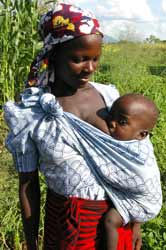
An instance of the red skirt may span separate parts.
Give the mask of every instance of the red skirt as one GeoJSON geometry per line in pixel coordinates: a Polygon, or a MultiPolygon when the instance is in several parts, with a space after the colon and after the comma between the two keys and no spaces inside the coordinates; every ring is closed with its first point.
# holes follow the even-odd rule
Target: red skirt
{"type": "MultiPolygon", "coordinates": [[[[66,198],[63,196],[56,194],[49,190],[48,190],[47,194],[46,205],[45,226],[44,235],[44,250],[102,250],[106,249],[104,236],[105,236],[103,225],[103,215],[107,212],[110,207],[109,201],[101,201],[87,200],[74,197],[70,198],[66,198]]],[[[118,244],[117,250],[132,250],[132,231],[128,228],[120,228],[118,231],[119,235],[118,244]]]]}

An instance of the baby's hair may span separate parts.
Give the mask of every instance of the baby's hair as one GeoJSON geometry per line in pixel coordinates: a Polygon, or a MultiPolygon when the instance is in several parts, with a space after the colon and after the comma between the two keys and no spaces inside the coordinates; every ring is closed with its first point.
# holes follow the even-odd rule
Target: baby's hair
{"type": "Polygon", "coordinates": [[[155,124],[157,120],[159,115],[159,110],[154,102],[148,97],[143,95],[144,94],[134,93],[128,93],[126,94],[121,96],[114,102],[113,106],[116,107],[122,105],[126,102],[126,100],[129,105],[127,106],[130,106],[130,103],[135,104],[137,104],[136,105],[138,112],[146,112],[147,114],[147,118],[153,119],[153,120],[155,124]]]}
{"type": "Polygon", "coordinates": [[[155,103],[148,97],[143,95],[144,94],[136,93],[128,93],[126,94],[121,96],[120,99],[122,99],[127,97],[132,99],[136,102],[140,101],[147,107],[151,108],[151,111],[152,109],[155,115],[156,113],[157,118],[159,114],[159,110],[155,103]]]}

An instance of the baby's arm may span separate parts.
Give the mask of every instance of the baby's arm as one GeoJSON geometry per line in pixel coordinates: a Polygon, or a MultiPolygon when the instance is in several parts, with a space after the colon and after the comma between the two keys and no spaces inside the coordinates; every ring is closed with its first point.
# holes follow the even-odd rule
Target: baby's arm
{"type": "Polygon", "coordinates": [[[112,208],[106,213],[105,217],[105,221],[104,221],[106,233],[106,240],[107,250],[115,250],[117,249],[118,239],[118,234],[117,229],[122,226],[123,222],[123,220],[121,216],[118,211],[114,208],[112,208]]]}
{"type": "Polygon", "coordinates": [[[115,208],[112,208],[106,213],[105,218],[105,224],[106,228],[108,225],[108,229],[111,225],[112,228],[112,226],[118,228],[122,226],[123,224],[123,219],[119,213],[115,208]]]}

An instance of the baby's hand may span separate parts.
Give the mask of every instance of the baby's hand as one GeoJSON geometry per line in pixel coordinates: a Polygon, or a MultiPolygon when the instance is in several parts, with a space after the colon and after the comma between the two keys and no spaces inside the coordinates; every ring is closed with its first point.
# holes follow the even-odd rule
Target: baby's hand
{"type": "Polygon", "coordinates": [[[141,223],[137,222],[133,222],[131,225],[132,229],[132,236],[133,246],[133,250],[140,250],[142,245],[142,241],[141,230],[141,223]]]}

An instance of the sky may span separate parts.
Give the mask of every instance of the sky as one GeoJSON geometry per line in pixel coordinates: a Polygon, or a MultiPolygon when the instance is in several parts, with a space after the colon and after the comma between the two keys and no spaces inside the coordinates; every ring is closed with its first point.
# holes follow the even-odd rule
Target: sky
{"type": "Polygon", "coordinates": [[[103,33],[116,39],[125,39],[126,37],[130,37],[135,39],[139,39],[143,40],[151,35],[153,35],[162,40],[166,40],[166,0],[64,0],[63,2],[71,3],[76,5],[83,8],[91,10],[95,14],[99,21],[102,29],[103,33]]]}

